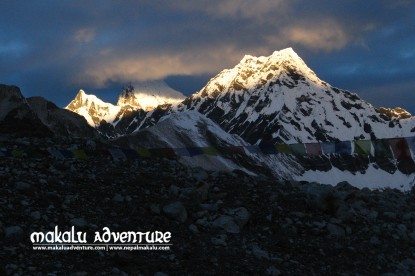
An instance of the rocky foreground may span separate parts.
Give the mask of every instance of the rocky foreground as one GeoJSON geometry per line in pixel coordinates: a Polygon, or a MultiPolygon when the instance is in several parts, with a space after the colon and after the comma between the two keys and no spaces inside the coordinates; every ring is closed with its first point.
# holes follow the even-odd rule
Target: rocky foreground
{"type": "MultiPolygon", "coordinates": [[[[318,275],[322,274],[365,275],[392,273],[409,276],[415,272],[415,191],[405,193],[395,190],[372,191],[368,189],[359,190],[346,183],[340,183],[335,187],[314,183],[280,182],[264,177],[250,177],[241,172],[222,173],[186,168],[176,161],[156,158],[131,161],[114,161],[108,156],[99,155],[85,160],[57,160],[50,157],[0,157],[0,236],[0,275],[18,275],[70,274],[75,275],[182,275],[219,274],[230,275],[241,274],[258,275],[303,274],[318,275]],[[89,233],[108,227],[114,231],[171,231],[171,251],[34,251],[28,236],[35,231],[52,231],[55,225],[68,230],[72,225],[89,233]]],[[[41,138],[28,140],[3,141],[3,147],[26,151],[44,149],[59,142],[41,138]]],[[[72,145],[74,141],[60,142],[59,147],[72,145]]]]}

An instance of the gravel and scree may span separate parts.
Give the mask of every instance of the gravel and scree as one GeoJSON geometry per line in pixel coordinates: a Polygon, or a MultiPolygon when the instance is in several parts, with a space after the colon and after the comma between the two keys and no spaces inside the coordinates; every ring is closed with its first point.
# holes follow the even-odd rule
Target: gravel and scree
{"type": "MultiPolygon", "coordinates": [[[[185,167],[175,160],[153,158],[124,161],[115,161],[109,156],[101,154],[82,160],[72,159],[58,160],[51,157],[0,157],[0,236],[0,275],[53,275],[57,274],[80,275],[187,275],[214,274],[285,275],[289,274],[326,275],[334,274],[351,275],[368,275],[390,273],[401,275],[412,275],[415,269],[415,191],[404,192],[394,189],[376,190],[358,189],[343,181],[336,186],[292,181],[279,182],[266,176],[249,176],[240,171],[224,173],[185,167]],[[171,249],[166,251],[34,251],[30,239],[30,232],[52,231],[56,225],[65,232],[72,227],[85,231],[92,240],[95,232],[107,227],[114,231],[171,231],[171,249]]],[[[59,147],[70,146],[74,141],[65,142],[44,138],[1,141],[4,147],[30,152],[54,146],[59,147]]]]}

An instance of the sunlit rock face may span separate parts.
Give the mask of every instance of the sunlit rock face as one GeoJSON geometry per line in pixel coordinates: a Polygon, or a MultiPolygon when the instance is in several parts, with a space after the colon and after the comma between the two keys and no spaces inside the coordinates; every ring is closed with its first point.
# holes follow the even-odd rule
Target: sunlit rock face
{"type": "Polygon", "coordinates": [[[181,104],[172,108],[172,111],[181,111],[189,109],[195,109],[209,117],[229,132],[239,135],[250,143],[301,142],[340,140],[368,139],[378,137],[383,138],[408,135],[414,131],[415,120],[407,113],[396,110],[392,114],[401,114],[392,120],[388,117],[383,116],[370,104],[362,99],[356,94],[334,87],[318,78],[317,76],[292,49],[288,48],[274,53],[267,57],[245,56],[238,65],[231,69],[224,70],[210,80],[206,86],[197,93],[189,97],[181,104]]]}
{"type": "Polygon", "coordinates": [[[138,107],[146,111],[150,111],[154,109],[158,106],[168,104],[176,104],[181,102],[186,98],[182,93],[175,90],[170,87],[163,81],[147,81],[138,83],[125,87],[121,93],[117,103],[118,106],[129,105],[134,107],[138,107]]]}
{"type": "Polygon", "coordinates": [[[118,137],[154,125],[165,115],[188,110],[197,110],[218,124],[227,132],[237,134],[250,144],[307,142],[382,138],[409,136],[415,132],[415,120],[410,114],[401,109],[377,109],[354,93],[334,87],[319,78],[291,48],[275,52],[269,56],[256,57],[247,55],[233,68],[224,70],[214,77],[198,92],[184,99],[180,93],[168,89],[164,83],[157,82],[128,87],[121,93],[117,105],[106,104],[90,95],[88,100],[76,99],[67,108],[85,116],[90,124],[96,127],[107,137],[118,137]]]}
{"type": "Polygon", "coordinates": [[[183,94],[169,87],[163,81],[150,81],[126,86],[121,92],[116,105],[109,103],[103,101],[94,95],[87,94],[81,89],[74,99],[68,104],[67,109],[85,117],[89,125],[95,127],[103,135],[109,138],[115,138],[132,132],[141,126],[140,122],[145,118],[146,113],[158,107],[180,102],[185,98],[183,94]]]}
{"type": "Polygon", "coordinates": [[[386,116],[390,118],[391,119],[408,119],[412,117],[412,116],[409,112],[404,109],[399,107],[395,108],[389,108],[381,107],[375,110],[377,111],[377,112],[386,116]]]}

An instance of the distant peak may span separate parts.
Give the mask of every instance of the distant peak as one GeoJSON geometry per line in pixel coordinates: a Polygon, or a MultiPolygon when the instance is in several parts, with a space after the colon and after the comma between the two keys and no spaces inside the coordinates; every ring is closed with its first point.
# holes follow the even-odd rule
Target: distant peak
{"type": "Polygon", "coordinates": [[[296,59],[300,58],[296,52],[290,47],[289,48],[283,49],[279,51],[274,51],[272,55],[270,56],[275,57],[280,57],[285,58],[296,59]]]}
{"type": "Polygon", "coordinates": [[[298,67],[303,67],[303,68],[307,67],[306,65],[299,55],[290,47],[278,51],[274,51],[270,56],[258,56],[258,57],[250,55],[245,55],[242,59],[239,64],[243,66],[244,65],[259,63],[259,64],[264,63],[276,63],[289,62],[296,65],[298,67]]]}
{"type": "Polygon", "coordinates": [[[292,47],[289,47],[278,51],[274,51],[274,53],[289,54],[293,54],[297,55],[295,51],[294,51],[292,47]]]}
{"type": "Polygon", "coordinates": [[[96,96],[91,94],[87,94],[84,90],[80,89],[78,93],[77,93],[75,97],[65,108],[73,111],[74,110],[83,106],[89,106],[92,104],[97,105],[112,105],[104,102],[96,96]]]}
{"type": "Polygon", "coordinates": [[[11,96],[14,96],[19,98],[22,99],[24,98],[23,95],[22,95],[19,87],[12,85],[0,84],[0,94],[11,96]]]}
{"type": "Polygon", "coordinates": [[[86,95],[85,91],[81,89],[80,89],[77,94],[77,96],[81,96],[86,95]]]}
{"type": "Polygon", "coordinates": [[[186,97],[180,92],[175,90],[169,86],[162,80],[148,80],[146,81],[136,82],[125,87],[122,91],[117,102],[117,106],[122,106],[127,105],[143,109],[148,111],[153,109],[160,105],[167,104],[177,103],[183,101],[186,97]]]}
{"type": "Polygon", "coordinates": [[[316,83],[321,83],[321,81],[316,75],[306,64],[303,60],[293,49],[294,48],[289,47],[278,51],[274,51],[271,55],[267,56],[260,56],[258,57],[250,55],[245,55],[238,65],[234,68],[237,70],[245,70],[249,67],[249,70],[264,73],[275,70],[275,68],[279,68],[282,70],[296,71],[298,73],[316,83]]]}

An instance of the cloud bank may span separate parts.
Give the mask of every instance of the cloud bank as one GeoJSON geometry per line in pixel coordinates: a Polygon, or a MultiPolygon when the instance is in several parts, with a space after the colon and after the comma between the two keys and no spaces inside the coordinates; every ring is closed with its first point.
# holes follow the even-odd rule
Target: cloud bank
{"type": "Polygon", "coordinates": [[[223,69],[233,67],[245,54],[258,55],[268,55],[277,50],[292,46],[323,79],[348,89],[357,90],[372,86],[386,85],[406,89],[411,85],[395,85],[409,81],[403,76],[415,74],[415,54],[413,47],[415,40],[414,19],[415,5],[413,1],[361,0],[340,1],[318,0],[314,1],[298,0],[249,0],[153,1],[57,1],[46,0],[27,3],[1,2],[0,9],[6,11],[0,19],[0,74],[3,78],[2,82],[13,83],[22,86],[29,95],[43,95],[63,105],[82,87],[90,90],[107,88],[118,83],[183,76],[213,75],[223,69]]]}

